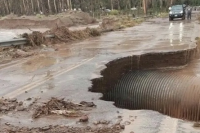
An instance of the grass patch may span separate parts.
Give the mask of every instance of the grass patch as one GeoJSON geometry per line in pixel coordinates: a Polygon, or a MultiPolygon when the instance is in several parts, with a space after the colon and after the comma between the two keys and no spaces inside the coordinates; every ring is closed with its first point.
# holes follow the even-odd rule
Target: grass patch
{"type": "Polygon", "coordinates": [[[36,17],[39,18],[44,18],[45,16],[40,14],[36,14],[36,17]]]}

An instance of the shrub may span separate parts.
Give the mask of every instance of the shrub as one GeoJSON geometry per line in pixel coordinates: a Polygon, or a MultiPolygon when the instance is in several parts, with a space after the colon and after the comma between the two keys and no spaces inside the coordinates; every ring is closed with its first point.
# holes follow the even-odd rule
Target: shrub
{"type": "Polygon", "coordinates": [[[110,15],[119,15],[119,11],[117,10],[111,10],[110,13],[110,15]]]}

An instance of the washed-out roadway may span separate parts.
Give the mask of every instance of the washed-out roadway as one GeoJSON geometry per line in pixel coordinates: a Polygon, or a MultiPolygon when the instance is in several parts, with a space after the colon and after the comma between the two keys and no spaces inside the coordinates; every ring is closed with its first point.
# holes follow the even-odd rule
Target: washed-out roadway
{"type": "MultiPolygon", "coordinates": [[[[97,108],[92,110],[89,115],[89,126],[92,122],[104,119],[110,121],[115,122],[119,120],[118,116],[122,116],[123,121],[130,121],[131,125],[127,125],[124,132],[128,133],[132,131],[136,133],[169,133],[189,132],[198,133],[200,130],[196,129],[192,127],[192,122],[185,121],[169,117],[153,111],[139,110],[129,110],[116,108],[111,101],[110,102],[99,100],[102,94],[89,92],[88,89],[91,85],[90,79],[96,78],[102,68],[104,68],[104,64],[114,59],[131,55],[139,55],[143,53],[173,51],[195,47],[195,37],[200,35],[200,26],[195,20],[189,21],[183,21],[179,20],[170,22],[166,19],[155,18],[155,19],[148,20],[140,25],[122,30],[104,34],[99,37],[88,39],[84,41],[65,46],[64,44],[57,45],[62,49],[63,55],[56,51],[50,51],[46,54],[38,56],[11,62],[11,66],[3,64],[4,67],[0,68],[0,85],[1,87],[0,96],[8,98],[16,98],[23,101],[30,97],[41,98],[39,102],[46,101],[52,97],[56,97],[70,99],[75,102],[86,101],[93,101],[97,106],[97,108]],[[41,63],[46,61],[48,65],[41,63]],[[30,68],[34,66],[34,70],[30,68]],[[43,58],[40,60],[37,58],[43,58]]],[[[49,125],[75,125],[74,120],[53,116],[40,118],[32,121],[31,114],[24,112],[18,112],[16,113],[8,113],[10,114],[0,116],[1,124],[8,122],[11,124],[19,126],[35,127],[49,125]]],[[[198,77],[199,71],[196,66],[194,71],[198,77]]],[[[194,65],[199,65],[198,61],[194,65]]],[[[43,48],[48,51],[48,48],[43,48]]]]}

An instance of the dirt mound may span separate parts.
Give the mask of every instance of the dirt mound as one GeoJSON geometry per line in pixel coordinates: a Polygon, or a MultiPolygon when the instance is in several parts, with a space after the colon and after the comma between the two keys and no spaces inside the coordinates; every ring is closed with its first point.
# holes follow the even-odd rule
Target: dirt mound
{"type": "Polygon", "coordinates": [[[117,17],[119,18],[114,17],[110,17],[104,18],[101,25],[100,26],[103,32],[113,31],[116,30],[128,27],[134,27],[132,26],[136,25],[136,21],[128,17],[127,17],[121,16],[123,17],[117,17]]]}
{"type": "Polygon", "coordinates": [[[18,102],[17,99],[0,99],[0,114],[4,114],[9,112],[12,111],[24,111],[25,109],[23,106],[23,102],[18,102]]]}
{"type": "Polygon", "coordinates": [[[82,25],[91,24],[96,22],[97,21],[93,18],[87,13],[79,11],[73,12],[75,11],[71,11],[63,13],[62,13],[55,15],[46,16],[42,15],[30,16],[17,17],[16,15],[9,15],[0,20],[0,28],[14,28],[12,29],[19,28],[53,28],[57,26],[64,26],[68,27],[78,25],[82,25]]]}
{"type": "Polygon", "coordinates": [[[80,40],[91,37],[99,36],[100,34],[100,32],[95,29],[87,28],[83,30],[71,31],[67,28],[65,27],[60,27],[58,28],[49,32],[51,32],[51,34],[54,34],[56,40],[58,41],[65,42],[69,42],[73,41],[80,40]]]}
{"type": "Polygon", "coordinates": [[[100,36],[101,34],[101,33],[98,29],[92,28],[87,28],[83,30],[80,30],[70,31],[67,27],[63,26],[62,27],[58,27],[48,31],[44,32],[46,33],[37,32],[39,31],[34,31],[30,34],[24,33],[22,36],[22,37],[27,39],[28,41],[27,45],[32,46],[40,46],[42,44],[52,44],[65,42],[66,43],[74,41],[86,39],[86,38],[100,36]],[[46,35],[52,35],[55,37],[51,38],[45,38],[46,35]]]}
{"type": "MultiPolygon", "coordinates": [[[[62,21],[58,18],[56,18],[52,20],[34,20],[26,19],[17,18],[13,19],[8,19],[0,20],[0,28],[9,28],[13,29],[20,28],[51,28],[56,26],[57,25],[61,26],[65,25],[62,21]]],[[[67,26],[73,26],[73,24],[71,25],[66,25],[67,26]]]]}
{"type": "Polygon", "coordinates": [[[118,28],[119,19],[110,18],[106,18],[104,19],[103,20],[101,26],[102,29],[104,30],[111,31],[118,28]]]}
{"type": "Polygon", "coordinates": [[[45,115],[54,114],[63,115],[67,117],[78,117],[83,115],[83,112],[82,114],[81,110],[85,110],[91,108],[89,107],[94,107],[96,106],[92,103],[85,102],[81,104],[82,103],[78,104],[75,104],[69,101],[64,101],[64,99],[51,98],[50,101],[49,101],[42,106],[40,106],[37,108],[32,116],[33,118],[37,118],[41,116],[41,115],[45,115]]]}

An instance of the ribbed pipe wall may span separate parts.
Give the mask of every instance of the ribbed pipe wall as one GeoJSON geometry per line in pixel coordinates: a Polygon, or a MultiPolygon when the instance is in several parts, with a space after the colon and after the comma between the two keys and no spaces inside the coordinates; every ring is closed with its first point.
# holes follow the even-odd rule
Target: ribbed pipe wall
{"type": "Polygon", "coordinates": [[[164,73],[156,71],[135,71],[131,72],[124,76],[122,78],[111,91],[104,94],[103,99],[110,101],[114,101],[117,107],[126,108],[135,110],[139,110],[144,109],[157,111],[164,114],[174,117],[184,119],[197,121],[200,118],[199,113],[200,105],[199,107],[200,97],[200,92],[199,79],[197,78],[185,75],[183,76],[178,75],[175,73],[164,73]]]}

